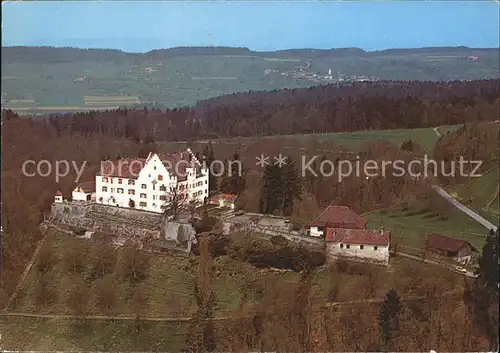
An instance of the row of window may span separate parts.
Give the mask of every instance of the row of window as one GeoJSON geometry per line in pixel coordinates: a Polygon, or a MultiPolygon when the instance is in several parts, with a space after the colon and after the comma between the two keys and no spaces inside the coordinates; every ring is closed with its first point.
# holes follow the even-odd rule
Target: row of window
{"type": "MultiPolygon", "coordinates": [[[[203,193],[203,191],[199,191],[192,194],[193,199],[194,198],[195,198],[202,195],[203,193]]],[[[205,190],[205,193],[207,193],[207,190],[205,190]]]]}
{"type": "MultiPolygon", "coordinates": [[[[350,249],[350,244],[345,244],[345,247],[348,249],[350,249]]],[[[359,247],[362,251],[364,249],[364,245],[359,245],[359,247]]],[[[341,249],[344,248],[344,244],[341,243],[340,246],[341,249]]],[[[374,246],[373,249],[374,250],[378,250],[378,246],[374,246]]]]}

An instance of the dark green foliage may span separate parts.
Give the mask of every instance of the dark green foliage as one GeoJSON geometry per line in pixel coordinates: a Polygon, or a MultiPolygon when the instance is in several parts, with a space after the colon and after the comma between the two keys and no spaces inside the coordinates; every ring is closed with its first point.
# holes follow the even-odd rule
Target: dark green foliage
{"type": "Polygon", "coordinates": [[[220,171],[216,170],[216,164],[212,165],[212,164],[216,159],[213,149],[211,144],[205,146],[203,151],[202,154],[202,162],[204,162],[206,166],[209,170],[209,191],[212,191],[217,190],[217,186],[218,184],[217,179],[218,179],[216,175],[220,171]]]}
{"type": "Polygon", "coordinates": [[[391,289],[386,295],[385,300],[380,310],[379,319],[379,324],[381,331],[382,335],[383,345],[387,347],[390,342],[394,337],[395,333],[399,330],[399,320],[400,314],[402,310],[402,304],[400,299],[398,295],[394,289],[391,289]]]}
{"type": "Polygon", "coordinates": [[[220,181],[219,190],[224,193],[235,194],[240,194],[244,190],[245,186],[245,173],[243,169],[239,154],[238,152],[235,152],[232,157],[232,159],[228,161],[226,160],[224,164],[225,166],[224,175],[220,181]]]}
{"type": "Polygon", "coordinates": [[[478,273],[481,277],[489,290],[498,291],[499,275],[499,245],[500,247],[499,238],[499,233],[498,228],[496,232],[492,229],[490,231],[485,244],[483,247],[481,256],[479,260],[479,266],[478,273]]]}
{"type": "Polygon", "coordinates": [[[264,171],[264,184],[262,189],[261,202],[261,212],[271,214],[277,214],[290,215],[295,201],[300,199],[302,192],[300,184],[299,174],[295,162],[289,158],[286,158],[287,164],[281,167],[277,165],[267,165],[264,171]]]}

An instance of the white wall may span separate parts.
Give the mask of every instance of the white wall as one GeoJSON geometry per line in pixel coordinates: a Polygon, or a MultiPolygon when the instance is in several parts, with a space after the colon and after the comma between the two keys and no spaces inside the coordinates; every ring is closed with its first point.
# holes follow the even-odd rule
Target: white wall
{"type": "Polygon", "coordinates": [[[87,201],[87,194],[83,192],[77,192],[73,191],[72,194],[72,199],[75,201],[87,201]]]}
{"type": "Polygon", "coordinates": [[[327,256],[330,258],[338,258],[342,257],[368,261],[373,262],[388,264],[389,260],[389,246],[382,246],[378,245],[376,251],[374,245],[363,245],[363,249],[360,248],[360,244],[347,244],[343,243],[343,248],[340,247],[341,243],[337,242],[327,242],[326,246],[327,256]],[[349,248],[346,246],[349,245],[349,248]]]}
{"type": "Polygon", "coordinates": [[[130,199],[134,201],[135,205],[135,209],[161,213],[164,211],[161,206],[167,204],[171,188],[177,188],[181,194],[185,194],[187,198],[186,202],[194,199],[202,203],[208,195],[208,169],[201,170],[203,175],[199,178],[196,177],[194,168],[187,168],[186,171],[188,173],[187,180],[178,182],[177,177],[169,172],[161,160],[155,153],[144,166],[136,179],[129,179],[114,177],[109,177],[107,182],[103,182],[103,177],[96,175],[96,203],[128,208],[130,199]],[[134,180],[134,185],[128,185],[129,180],[134,180]],[[129,190],[134,190],[134,195],[129,194],[129,190]],[[165,186],[166,190],[160,190],[160,186],[165,186]],[[141,206],[141,202],[145,202],[147,206],[141,206]],[[182,184],[185,190],[178,189],[182,184]],[[160,174],[162,176],[162,180],[157,179],[160,174]],[[107,191],[103,191],[103,186],[107,187],[107,191]],[[141,194],[145,194],[145,198],[141,198],[141,194]],[[160,200],[164,196],[167,200],[160,200]],[[144,190],[141,185],[146,185],[144,190]],[[118,183],[121,178],[122,184],[118,183]],[[123,193],[117,191],[122,189],[123,193]],[[192,195],[198,193],[197,197],[192,195]],[[156,184],[152,183],[156,180],[156,184]],[[102,197],[102,201],[98,200],[102,197]]]}
{"type": "Polygon", "coordinates": [[[318,227],[310,227],[310,236],[319,237],[320,237],[324,236],[324,232],[319,230],[318,227]]]}
{"type": "Polygon", "coordinates": [[[63,197],[61,196],[55,196],[54,201],[56,203],[62,203],[63,201],[63,197]]]}

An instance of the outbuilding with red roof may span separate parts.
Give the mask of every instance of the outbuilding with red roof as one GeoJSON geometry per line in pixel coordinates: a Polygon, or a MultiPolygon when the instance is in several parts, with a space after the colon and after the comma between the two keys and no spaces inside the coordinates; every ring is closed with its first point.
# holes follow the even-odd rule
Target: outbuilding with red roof
{"type": "Polygon", "coordinates": [[[327,228],[325,237],[327,258],[332,260],[343,258],[355,261],[375,263],[385,265],[389,264],[390,233],[376,230],[339,228],[327,228]]]}
{"type": "Polygon", "coordinates": [[[470,261],[474,252],[478,252],[469,242],[433,233],[427,236],[426,245],[427,250],[443,256],[454,258],[457,262],[462,263],[466,263],[470,261]]]}
{"type": "Polygon", "coordinates": [[[321,212],[321,213],[316,219],[309,223],[309,235],[318,237],[325,236],[325,228],[363,229],[366,229],[367,221],[346,206],[331,205],[321,212]]]}

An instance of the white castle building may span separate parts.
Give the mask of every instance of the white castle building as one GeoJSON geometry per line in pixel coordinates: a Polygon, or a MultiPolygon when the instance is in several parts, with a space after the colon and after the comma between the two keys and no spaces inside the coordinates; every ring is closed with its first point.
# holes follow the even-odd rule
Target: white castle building
{"type": "Polygon", "coordinates": [[[183,152],[164,155],[159,155],[151,152],[146,159],[135,159],[131,158],[114,161],[105,161],[101,163],[101,172],[96,176],[95,191],[95,203],[107,205],[162,213],[167,207],[173,195],[177,195],[178,199],[184,202],[196,201],[202,204],[208,195],[209,184],[209,175],[208,168],[197,159],[190,149],[183,152]]]}

